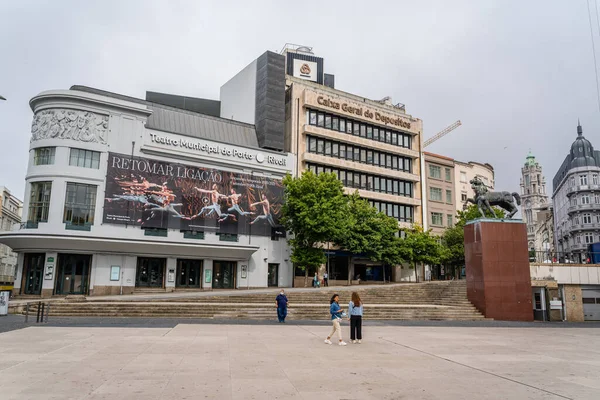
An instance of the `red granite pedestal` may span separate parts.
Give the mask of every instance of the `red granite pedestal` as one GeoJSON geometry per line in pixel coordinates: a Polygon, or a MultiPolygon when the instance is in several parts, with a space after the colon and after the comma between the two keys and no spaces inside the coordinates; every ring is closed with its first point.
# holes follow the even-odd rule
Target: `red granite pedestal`
{"type": "Polygon", "coordinates": [[[487,219],[472,221],[464,227],[464,234],[467,287],[468,298],[485,317],[499,320],[532,321],[533,317],[532,297],[526,225],[520,221],[511,222],[487,219]]]}

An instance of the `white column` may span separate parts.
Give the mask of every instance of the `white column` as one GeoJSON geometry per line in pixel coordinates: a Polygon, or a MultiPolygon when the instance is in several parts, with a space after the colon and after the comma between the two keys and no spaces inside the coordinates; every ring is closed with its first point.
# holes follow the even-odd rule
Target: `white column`
{"type": "Polygon", "coordinates": [[[165,275],[166,273],[165,282],[165,288],[171,291],[173,291],[175,287],[176,274],[177,258],[167,258],[165,275]]]}

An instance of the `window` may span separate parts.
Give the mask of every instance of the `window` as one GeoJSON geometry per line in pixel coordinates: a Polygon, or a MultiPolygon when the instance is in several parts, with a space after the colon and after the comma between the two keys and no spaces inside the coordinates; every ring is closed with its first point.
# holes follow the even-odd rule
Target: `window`
{"type": "Polygon", "coordinates": [[[67,186],[64,210],[63,222],[73,225],[92,225],[94,221],[95,206],[96,200],[97,186],[91,185],[67,182],[67,186]]]}
{"type": "Polygon", "coordinates": [[[466,172],[460,172],[460,182],[463,183],[468,183],[467,176],[466,172]]]}
{"type": "Polygon", "coordinates": [[[34,151],[34,165],[50,165],[54,164],[55,158],[55,153],[56,147],[44,147],[42,148],[36,148],[34,151]]]}
{"type": "Polygon", "coordinates": [[[339,127],[339,131],[342,132],[346,132],[346,122],[345,120],[340,118],[339,124],[340,123],[339,127]]]}
{"type": "Polygon", "coordinates": [[[354,154],[354,161],[359,162],[360,160],[360,148],[356,147],[355,146],[353,150],[354,154]]]}
{"type": "Polygon", "coordinates": [[[575,178],[573,177],[572,176],[570,180],[569,183],[570,181],[570,185],[571,187],[575,186],[575,178]]]}
{"type": "Polygon", "coordinates": [[[449,214],[447,214],[447,225],[448,227],[452,227],[453,225],[453,215],[449,214]]]}
{"type": "Polygon", "coordinates": [[[323,127],[324,126],[325,116],[323,113],[318,113],[317,116],[317,126],[323,127]]]}
{"type": "Polygon", "coordinates": [[[332,156],[335,157],[339,157],[339,143],[335,142],[332,146],[332,156]]]}
{"type": "Polygon", "coordinates": [[[378,141],[380,140],[379,128],[375,127],[373,129],[373,140],[378,141]]]}
{"type": "Polygon", "coordinates": [[[432,212],[431,215],[431,221],[432,225],[442,226],[443,224],[443,214],[441,213],[432,212]]]}
{"type": "Polygon", "coordinates": [[[359,136],[360,134],[360,126],[362,125],[354,121],[353,126],[353,135],[355,136],[359,136]]]}
{"type": "Polygon", "coordinates": [[[576,199],[575,197],[571,199],[571,206],[576,206],[577,204],[577,197],[576,199]]]}
{"type": "Polygon", "coordinates": [[[316,153],[317,147],[317,139],[313,137],[308,137],[308,142],[307,144],[309,153],[316,153]]]}
{"type": "Polygon", "coordinates": [[[332,119],[332,130],[337,131],[339,130],[339,117],[335,116],[333,116],[332,119]]]}
{"type": "Polygon", "coordinates": [[[579,184],[582,185],[586,185],[588,184],[588,180],[587,175],[579,175],[579,184]]]}
{"type": "Polygon", "coordinates": [[[329,156],[333,155],[331,153],[332,142],[329,141],[325,141],[324,154],[324,155],[329,156]]]}
{"type": "Polygon", "coordinates": [[[52,182],[36,182],[31,184],[30,202],[29,206],[28,221],[36,223],[39,222],[47,222],[48,218],[52,184],[52,182]]]}
{"type": "Polygon", "coordinates": [[[327,129],[332,129],[332,116],[328,114],[325,115],[325,120],[324,127],[327,129]]]}
{"type": "Polygon", "coordinates": [[[100,156],[99,152],[87,150],[79,149],[71,149],[70,156],[70,160],[69,165],[74,166],[89,168],[99,169],[100,156]]]}
{"type": "Polygon", "coordinates": [[[583,205],[590,204],[590,199],[589,195],[583,195],[581,198],[581,204],[583,205]]]}
{"type": "Polygon", "coordinates": [[[446,203],[451,204],[453,203],[452,198],[452,191],[450,190],[446,190],[446,203]]]}
{"type": "Polygon", "coordinates": [[[593,174],[592,177],[592,184],[597,185],[599,184],[599,181],[598,174],[593,174]]]}
{"type": "Polygon", "coordinates": [[[585,242],[586,244],[590,244],[594,242],[594,238],[593,233],[589,232],[584,234],[585,242]]]}
{"type": "Polygon", "coordinates": [[[451,169],[449,168],[445,168],[445,180],[449,182],[452,180],[451,175],[451,169]]]}
{"type": "Polygon", "coordinates": [[[317,113],[318,112],[311,110],[309,112],[309,124],[312,125],[317,125],[317,113]]]}
{"type": "Polygon", "coordinates": [[[467,194],[465,192],[461,192],[461,200],[462,202],[466,202],[467,200],[467,194]]]}
{"type": "Polygon", "coordinates": [[[433,187],[430,187],[430,200],[435,201],[442,201],[442,189],[433,187]]]}
{"type": "Polygon", "coordinates": [[[525,186],[529,186],[530,184],[530,177],[529,175],[525,175],[525,186]]]}
{"type": "Polygon", "coordinates": [[[441,167],[433,165],[429,165],[429,175],[431,178],[440,179],[441,179],[441,167]]]}
{"type": "Polygon", "coordinates": [[[367,139],[373,139],[373,127],[371,126],[367,126],[366,129],[366,135],[367,139]]]}
{"type": "Polygon", "coordinates": [[[583,222],[584,224],[588,224],[592,223],[592,219],[591,214],[587,213],[588,214],[583,214],[583,222]]]}
{"type": "Polygon", "coordinates": [[[323,154],[324,152],[324,140],[322,139],[317,139],[317,154],[323,154]]]}
{"type": "Polygon", "coordinates": [[[594,196],[595,202],[596,204],[600,204],[600,194],[595,194],[594,196]]]}

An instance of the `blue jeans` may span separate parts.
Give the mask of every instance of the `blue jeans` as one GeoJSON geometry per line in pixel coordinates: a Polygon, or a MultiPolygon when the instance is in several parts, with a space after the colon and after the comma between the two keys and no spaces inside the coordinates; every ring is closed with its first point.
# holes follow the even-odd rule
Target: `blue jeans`
{"type": "Polygon", "coordinates": [[[277,308],[277,310],[278,318],[279,322],[285,322],[285,319],[287,315],[287,307],[281,307],[281,306],[277,308]]]}

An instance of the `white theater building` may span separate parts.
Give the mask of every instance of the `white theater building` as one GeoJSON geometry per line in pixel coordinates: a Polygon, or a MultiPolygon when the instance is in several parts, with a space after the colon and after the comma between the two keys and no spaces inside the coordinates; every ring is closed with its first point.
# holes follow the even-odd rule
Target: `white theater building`
{"type": "MultiPolygon", "coordinates": [[[[90,295],[129,294],[137,290],[162,291],[204,289],[245,288],[292,285],[293,271],[284,234],[267,219],[264,204],[250,205],[270,196],[281,195],[282,190],[278,183],[286,174],[295,170],[294,157],[289,153],[264,149],[259,146],[255,126],[157,103],[79,86],[70,89],[43,92],[30,101],[33,117],[22,224],[11,231],[0,233],[0,241],[18,252],[18,272],[14,287],[14,294],[40,296],[77,294],[90,295]],[[231,200],[232,187],[248,187],[248,199],[238,198],[237,204],[250,215],[241,216],[239,207],[220,222],[218,212],[209,213],[216,196],[223,213],[237,202],[231,200]],[[209,207],[197,220],[198,207],[209,207]],[[215,196],[213,185],[219,186],[215,196]]],[[[276,220],[280,211],[276,198],[270,198],[270,212],[276,220]]]]}

